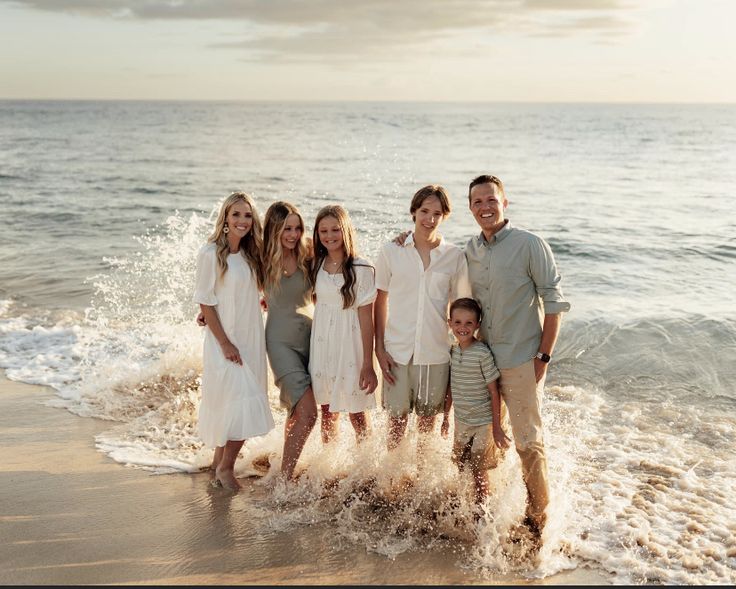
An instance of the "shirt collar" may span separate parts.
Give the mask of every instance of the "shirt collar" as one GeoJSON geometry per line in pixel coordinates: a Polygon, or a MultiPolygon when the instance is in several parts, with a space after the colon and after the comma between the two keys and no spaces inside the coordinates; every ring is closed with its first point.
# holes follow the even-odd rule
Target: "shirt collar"
{"type": "Polygon", "coordinates": [[[498,242],[502,241],[511,231],[512,227],[511,223],[509,219],[504,219],[504,227],[502,228],[492,236],[490,243],[486,240],[484,233],[481,231],[477,238],[478,245],[485,246],[491,245],[498,242]]]}
{"type": "MultiPolygon", "coordinates": [[[[434,251],[434,249],[441,251],[445,250],[449,246],[445,239],[443,235],[440,234],[440,241],[437,247],[430,251],[434,251]]],[[[414,234],[413,232],[408,235],[403,244],[403,247],[407,247],[410,246],[415,247],[414,234]]]]}

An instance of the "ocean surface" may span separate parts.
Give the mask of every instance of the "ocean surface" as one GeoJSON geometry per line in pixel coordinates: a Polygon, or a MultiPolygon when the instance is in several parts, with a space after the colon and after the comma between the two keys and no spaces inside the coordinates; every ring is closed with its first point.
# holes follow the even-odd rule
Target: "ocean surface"
{"type": "MultiPolygon", "coordinates": [[[[535,579],[578,566],[614,573],[613,582],[689,584],[736,583],[736,106],[683,105],[88,102],[0,101],[0,364],[10,379],[53,386],[59,396],[53,403],[80,415],[110,420],[110,429],[96,438],[96,446],[116,461],[161,473],[197,471],[212,459],[196,437],[196,418],[202,335],[191,300],[195,255],[210,229],[217,205],[231,190],[245,190],[254,196],[262,214],[271,202],[285,198],[301,208],[308,226],[324,203],[344,203],[357,226],[362,254],[372,259],[383,242],[412,225],[408,209],[412,193],[428,182],[447,186],[455,208],[441,229],[448,240],[462,245],[477,229],[466,205],[468,181],[479,173],[494,173],[506,183],[511,223],[542,235],[554,250],[571,310],[565,317],[548,378],[544,414],[553,500],[543,550],[535,560],[514,553],[503,539],[524,510],[524,490],[514,452],[493,476],[494,489],[481,522],[473,524],[470,479],[457,475],[449,460],[450,441],[434,437],[427,460],[416,463],[412,441],[391,456],[385,453],[385,415],[373,414],[373,439],[357,448],[346,420],[337,444],[324,449],[315,430],[303,454],[304,475],[293,489],[280,486],[272,470],[255,484],[273,487],[254,508],[265,527],[286,530],[322,521],[334,526],[337,540],[392,557],[408,551],[454,550],[455,565],[488,576],[511,573],[535,579]],[[415,481],[405,490],[390,489],[389,474],[415,481]]],[[[240,473],[247,474],[250,459],[267,454],[278,464],[284,415],[273,387],[270,392],[278,427],[266,437],[247,443],[240,473]]]]}

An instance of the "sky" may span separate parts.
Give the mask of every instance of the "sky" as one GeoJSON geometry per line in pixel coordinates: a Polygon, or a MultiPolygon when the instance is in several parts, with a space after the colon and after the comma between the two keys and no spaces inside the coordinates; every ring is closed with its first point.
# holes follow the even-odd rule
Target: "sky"
{"type": "Polygon", "coordinates": [[[736,103],[736,35],[730,30],[736,19],[736,0],[0,0],[0,99],[347,100],[374,101],[424,101],[736,103]]]}

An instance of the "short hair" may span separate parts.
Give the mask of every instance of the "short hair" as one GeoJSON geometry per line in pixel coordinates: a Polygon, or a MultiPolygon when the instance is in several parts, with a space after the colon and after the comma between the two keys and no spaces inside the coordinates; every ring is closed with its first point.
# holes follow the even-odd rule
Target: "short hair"
{"type": "Polygon", "coordinates": [[[464,298],[459,298],[451,303],[449,313],[451,319],[454,310],[460,309],[470,311],[476,313],[476,318],[479,323],[482,321],[482,310],[480,305],[474,298],[462,297],[464,298]]]}
{"type": "Polygon", "coordinates": [[[410,207],[410,213],[414,218],[414,213],[421,207],[423,202],[428,198],[435,195],[438,199],[443,213],[443,217],[447,217],[451,211],[450,199],[445,188],[440,185],[427,185],[418,190],[413,196],[410,207]]]}
{"type": "Polygon", "coordinates": [[[471,196],[471,192],[474,187],[478,185],[487,184],[493,184],[497,186],[504,198],[506,197],[504,187],[502,182],[497,176],[491,175],[483,174],[485,175],[480,175],[475,178],[470,182],[468,192],[468,199],[470,204],[471,196]]]}

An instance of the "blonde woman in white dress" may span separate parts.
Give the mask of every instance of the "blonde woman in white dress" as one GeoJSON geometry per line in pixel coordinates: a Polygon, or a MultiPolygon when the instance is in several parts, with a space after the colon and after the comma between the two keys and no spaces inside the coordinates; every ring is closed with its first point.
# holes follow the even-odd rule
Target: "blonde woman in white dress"
{"type": "Polygon", "coordinates": [[[222,204],[213,233],[199,252],[193,301],[199,304],[206,323],[203,354],[202,395],[199,411],[199,434],[206,445],[215,448],[213,463],[217,483],[236,492],[241,486],[234,474],[234,467],[238,454],[246,439],[268,433],[274,426],[267,395],[266,357],[263,318],[259,303],[259,290],[263,275],[261,257],[262,227],[252,198],[245,193],[237,192],[230,195],[222,204]]]}
{"type": "Polygon", "coordinates": [[[358,442],[366,437],[369,426],[365,411],[376,406],[374,392],[377,386],[377,378],[373,364],[373,302],[376,296],[374,269],[367,261],[356,257],[355,232],[346,210],[337,204],[320,209],[315,222],[313,240],[315,254],[311,274],[316,300],[311,334],[309,366],[316,403],[321,407],[321,435],[324,443],[329,443],[337,435],[337,421],[341,412],[347,412],[358,442]]]}

